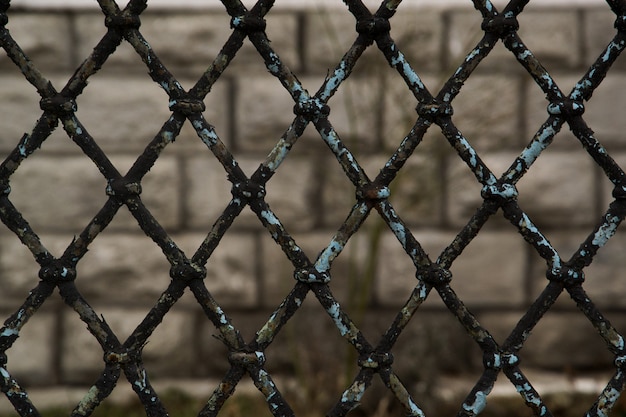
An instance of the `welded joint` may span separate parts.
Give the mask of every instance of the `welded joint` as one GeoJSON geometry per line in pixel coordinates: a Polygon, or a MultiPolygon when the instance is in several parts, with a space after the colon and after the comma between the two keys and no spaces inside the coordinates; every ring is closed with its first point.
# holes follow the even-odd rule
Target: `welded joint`
{"type": "Polygon", "coordinates": [[[104,353],[104,359],[105,363],[110,364],[123,364],[130,363],[132,359],[132,354],[123,348],[119,351],[109,351],[104,353]]]}
{"type": "Polygon", "coordinates": [[[488,351],[483,353],[483,364],[486,369],[490,369],[499,370],[504,368],[508,368],[519,365],[520,361],[519,357],[515,354],[511,352],[492,351],[490,352],[488,351]]]}
{"type": "Polygon", "coordinates": [[[498,15],[493,17],[489,17],[484,19],[481,25],[482,30],[488,33],[495,33],[499,37],[503,37],[511,33],[516,32],[519,28],[519,23],[514,15],[507,14],[502,15],[498,15]]]}
{"type": "Polygon", "coordinates": [[[107,28],[116,30],[122,32],[131,29],[137,29],[141,26],[141,22],[139,16],[128,11],[123,11],[117,14],[106,16],[105,21],[105,25],[107,28]]]}
{"type": "Polygon", "coordinates": [[[621,15],[617,17],[614,23],[614,27],[620,32],[626,32],[626,15],[621,15]]]}
{"type": "Polygon", "coordinates": [[[189,97],[179,98],[170,100],[169,105],[170,112],[171,111],[179,112],[187,116],[204,112],[206,109],[205,103],[201,100],[189,97]]]}
{"type": "Polygon", "coordinates": [[[264,198],[266,194],[266,190],[264,186],[256,183],[250,180],[246,180],[234,183],[231,189],[231,193],[234,197],[245,201],[253,199],[260,199],[264,198]]]}
{"type": "Polygon", "coordinates": [[[363,35],[372,40],[374,40],[390,32],[390,23],[388,19],[376,16],[365,18],[357,21],[356,26],[356,30],[359,34],[363,35]]]}
{"type": "Polygon", "coordinates": [[[314,97],[308,99],[299,101],[294,105],[293,110],[294,114],[298,116],[302,116],[308,120],[316,120],[320,118],[327,118],[330,112],[330,107],[325,103],[318,98],[314,97]]]}
{"type": "Polygon", "coordinates": [[[548,104],[547,109],[549,114],[553,116],[558,116],[565,117],[566,119],[582,115],[584,113],[585,109],[584,103],[581,101],[572,100],[567,98],[566,99],[556,100],[548,104]]]}
{"type": "Polygon", "coordinates": [[[390,197],[390,191],[389,187],[373,183],[369,183],[356,189],[356,198],[368,201],[378,201],[386,199],[390,197]]]}
{"type": "Polygon", "coordinates": [[[486,185],[482,188],[481,193],[482,198],[486,200],[494,200],[500,203],[511,201],[517,199],[518,195],[518,191],[515,185],[503,182],[497,182],[496,184],[486,185]]]}
{"type": "Polygon", "coordinates": [[[583,270],[581,269],[574,268],[568,265],[554,265],[547,270],[546,276],[548,280],[562,284],[564,287],[568,288],[576,285],[580,285],[584,282],[585,278],[583,270]]]}
{"type": "Polygon", "coordinates": [[[231,351],[228,356],[228,359],[231,365],[246,368],[262,367],[265,363],[265,354],[261,351],[248,352],[242,351],[231,351]]]}
{"type": "Polygon", "coordinates": [[[429,267],[417,270],[416,274],[416,278],[421,281],[433,287],[437,288],[448,285],[452,279],[452,273],[447,269],[445,269],[440,266],[436,264],[429,265],[429,267]]]}
{"type": "Polygon", "coordinates": [[[72,281],[76,278],[76,269],[72,266],[67,265],[62,259],[54,259],[41,267],[38,274],[39,278],[43,281],[50,282],[55,284],[72,281]]]}
{"type": "Polygon", "coordinates": [[[428,102],[421,102],[416,106],[416,110],[419,116],[431,122],[434,122],[442,118],[450,118],[453,114],[453,109],[450,103],[446,102],[442,102],[435,100],[428,102]]]}
{"type": "Polygon", "coordinates": [[[142,188],[140,182],[130,181],[122,177],[123,178],[118,178],[108,181],[105,191],[108,196],[114,198],[119,201],[125,202],[140,195],[142,191],[142,188]]]}
{"type": "Polygon", "coordinates": [[[390,352],[385,352],[381,353],[377,352],[372,352],[372,353],[365,355],[360,356],[358,360],[358,365],[363,368],[377,369],[390,367],[393,363],[394,357],[390,352]]]}
{"type": "Polygon", "coordinates": [[[77,105],[75,100],[60,93],[58,93],[51,97],[45,97],[40,100],[40,109],[58,116],[66,115],[77,111],[77,105]]]}
{"type": "Polygon", "coordinates": [[[312,266],[309,268],[298,269],[294,271],[294,278],[298,281],[309,284],[316,283],[320,284],[324,284],[329,283],[331,279],[330,274],[326,271],[321,272],[312,266]]]}
{"type": "Polygon", "coordinates": [[[207,271],[205,267],[190,260],[186,259],[181,262],[174,263],[170,269],[170,277],[174,280],[180,280],[189,281],[197,279],[203,280],[207,276],[207,271]]]}
{"type": "Polygon", "coordinates": [[[249,13],[244,15],[235,16],[231,18],[230,27],[241,31],[247,34],[264,31],[266,27],[266,21],[261,17],[249,13]]]}
{"type": "Polygon", "coordinates": [[[613,198],[617,199],[618,200],[622,200],[626,199],[626,184],[617,184],[613,189],[612,194],[613,198]]]}

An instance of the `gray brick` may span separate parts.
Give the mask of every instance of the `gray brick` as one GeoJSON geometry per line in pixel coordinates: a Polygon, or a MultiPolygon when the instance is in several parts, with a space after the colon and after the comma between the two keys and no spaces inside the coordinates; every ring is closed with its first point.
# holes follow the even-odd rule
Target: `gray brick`
{"type": "MultiPolygon", "coordinates": [[[[414,155],[405,165],[390,186],[391,194],[390,200],[394,206],[398,215],[408,224],[430,225],[440,220],[441,200],[441,180],[438,174],[437,161],[421,155],[414,155]]],[[[336,227],[345,220],[356,201],[356,192],[355,187],[345,175],[336,162],[326,159],[323,163],[325,167],[322,195],[322,204],[324,212],[324,224],[332,227],[336,227]]],[[[365,171],[370,180],[374,180],[387,161],[384,156],[372,156],[357,160],[365,171]]],[[[372,215],[378,219],[378,214],[373,211],[372,215]]]]}
{"type": "MultiPolygon", "coordinates": [[[[618,230],[617,234],[610,239],[607,244],[598,251],[590,265],[584,269],[585,279],[583,287],[591,300],[599,309],[623,308],[625,303],[621,295],[626,289],[622,276],[623,264],[621,254],[626,243],[624,235],[618,230]]],[[[584,230],[549,232],[548,237],[551,244],[559,253],[563,260],[568,260],[577,252],[580,246],[589,235],[593,233],[593,227],[584,230]]],[[[533,298],[538,296],[548,283],[546,276],[546,262],[537,255],[535,255],[532,262],[533,290],[533,298]]],[[[565,291],[557,301],[557,305],[562,308],[575,309],[575,303],[565,291]]]]}
{"type": "MultiPolygon", "coordinates": [[[[36,286],[39,280],[38,275],[39,267],[30,251],[3,225],[0,229],[0,270],[1,274],[0,285],[2,288],[2,292],[0,296],[0,303],[4,306],[14,306],[16,309],[23,301],[28,296],[28,292],[36,286]]],[[[44,243],[49,250],[48,243],[44,243]]]]}
{"type": "Polygon", "coordinates": [[[62,157],[58,158],[41,156],[37,154],[24,161],[11,178],[11,190],[10,199],[35,230],[43,228],[62,229],[78,232],[92,219],[107,199],[105,193],[106,181],[92,161],[84,157],[62,157]],[[46,206],[46,210],[40,209],[46,206]]]}
{"type": "Polygon", "coordinates": [[[290,95],[282,86],[279,81],[270,75],[255,74],[238,80],[235,117],[237,129],[237,146],[246,152],[255,151],[266,155],[278,141],[294,119],[293,109],[294,103],[290,95]]]}
{"type": "MultiPolygon", "coordinates": [[[[70,230],[77,233],[96,215],[107,199],[105,192],[107,182],[94,164],[86,157],[47,157],[36,155],[29,158],[21,165],[11,179],[12,190],[10,199],[35,229],[70,230]],[[47,206],[45,212],[39,209],[47,206]]],[[[164,227],[175,227],[179,221],[178,204],[176,200],[176,190],[179,185],[178,173],[175,159],[162,157],[144,179],[142,201],[164,227]]],[[[127,208],[121,208],[118,217],[113,220],[114,227],[127,227],[137,222],[128,214],[127,208]]],[[[130,158],[113,158],[113,162],[123,172],[122,167],[129,168],[134,160],[130,158]]]]}
{"type": "MultiPolygon", "coordinates": [[[[232,197],[231,192],[231,184],[227,179],[227,175],[224,169],[215,159],[212,155],[188,157],[184,165],[186,183],[188,188],[188,193],[185,197],[184,201],[187,206],[187,224],[197,230],[208,230],[225,208],[232,197]]],[[[245,211],[240,215],[244,215],[245,211]]]]}
{"type": "MultiPolygon", "coordinates": [[[[255,241],[250,234],[237,234],[230,232],[224,237],[207,262],[207,277],[204,284],[219,304],[223,307],[245,309],[257,306],[257,295],[259,291],[257,276],[257,256],[255,241]]],[[[191,247],[197,248],[205,236],[193,235],[186,235],[179,240],[191,247]]]]}
{"type": "MultiPolygon", "coordinates": [[[[28,83],[24,77],[20,73],[12,74],[9,71],[4,71],[0,78],[0,94],[3,98],[0,101],[0,126],[2,126],[2,132],[0,135],[0,152],[3,158],[16,146],[23,135],[31,132],[42,112],[39,106],[40,97],[34,87],[28,83]]],[[[51,143],[57,142],[60,140],[70,141],[59,137],[64,134],[56,131],[50,139],[45,143],[44,147],[48,149],[51,143]]]]}
{"type": "MultiPolygon", "coordinates": [[[[553,152],[545,151],[517,184],[519,205],[529,215],[531,220],[539,227],[552,227],[582,225],[588,225],[596,221],[594,209],[594,169],[593,160],[584,152],[553,152]]],[[[467,222],[482,202],[480,194],[481,186],[464,163],[454,160],[450,166],[448,177],[450,182],[448,199],[450,203],[448,208],[451,222],[459,226],[467,222]]],[[[515,161],[516,153],[490,153],[482,156],[483,161],[498,178],[515,161]]],[[[500,224],[500,217],[496,216],[495,223],[500,224]]]]}
{"type": "MultiPolygon", "coordinates": [[[[129,151],[138,153],[148,145],[171,114],[168,107],[169,98],[165,92],[147,76],[140,77],[128,76],[122,79],[105,74],[100,74],[93,78],[77,100],[78,108],[77,116],[88,131],[105,152],[129,151]],[[124,108],[128,111],[119,111],[124,108]]],[[[225,111],[223,104],[225,100],[226,87],[218,86],[207,98],[205,117],[208,122],[215,125],[222,140],[227,142],[225,111]]],[[[186,123],[181,136],[167,148],[179,149],[189,147],[196,149],[207,148],[200,141],[190,125],[186,123]]]]}
{"type": "Polygon", "coordinates": [[[482,76],[475,73],[463,86],[460,93],[453,102],[454,114],[452,119],[456,126],[468,140],[478,150],[497,150],[518,145],[520,140],[519,131],[519,79],[508,76],[482,76]]]}
{"type": "MultiPolygon", "coordinates": [[[[470,306],[515,306],[524,302],[524,268],[526,257],[523,239],[514,232],[504,232],[483,230],[454,262],[451,269],[453,276],[451,286],[463,302],[470,306]]],[[[413,288],[417,285],[414,266],[394,236],[386,236],[380,255],[377,289],[381,302],[390,305],[402,305],[408,298],[413,288]]],[[[454,235],[450,233],[423,230],[414,232],[415,237],[434,262],[443,249],[453,241],[454,235]]],[[[430,293],[427,305],[443,305],[435,291],[430,293]]]]}
{"type": "Polygon", "coordinates": [[[626,128],[626,122],[621,115],[620,109],[626,107],[626,99],[623,94],[620,94],[626,81],[626,76],[614,71],[609,73],[602,83],[594,92],[593,96],[585,106],[586,109],[583,117],[589,126],[595,133],[595,137],[602,143],[609,147],[623,147],[623,133],[626,128]]]}
{"type": "MultiPolygon", "coordinates": [[[[147,12],[142,14],[140,31],[166,67],[177,77],[181,75],[192,75],[198,79],[213,61],[233,31],[230,27],[230,17],[223,11],[216,9],[211,12],[181,12],[165,14],[147,12]]],[[[296,37],[296,20],[294,15],[282,13],[270,13],[267,17],[267,33],[277,54],[291,67],[297,66],[296,37]]],[[[87,58],[92,49],[106,32],[103,16],[96,14],[81,14],[77,20],[77,30],[81,34],[80,55],[87,58]]],[[[125,41],[105,65],[114,67],[118,71],[132,70],[145,72],[146,68],[139,56],[125,41]]],[[[250,42],[246,39],[242,48],[231,65],[241,68],[249,68],[251,64],[257,71],[264,68],[263,60],[250,42]]]]}
{"type": "MultiPolygon", "coordinates": [[[[554,68],[572,68],[578,65],[580,61],[579,50],[579,38],[577,13],[573,10],[567,11],[525,10],[519,17],[520,28],[518,33],[525,44],[549,71],[554,68]]],[[[482,17],[478,11],[452,12],[448,47],[450,54],[449,62],[455,66],[459,64],[484,35],[481,29],[482,17]]],[[[507,70],[514,68],[521,68],[513,54],[509,51],[499,42],[494,49],[481,65],[481,69],[489,68],[507,70]]]]}
{"type": "MultiPolygon", "coordinates": [[[[313,169],[312,162],[293,156],[288,158],[266,185],[266,200],[278,218],[289,231],[307,229],[311,227],[314,218],[313,213],[314,208],[309,201],[314,197],[311,193],[313,169]]],[[[189,224],[193,226],[208,229],[223,211],[232,197],[230,192],[232,185],[227,179],[223,168],[211,161],[207,162],[205,158],[192,158],[188,165],[187,173],[190,186],[189,203],[189,224]]],[[[260,219],[246,206],[234,223],[239,227],[260,226],[260,219]]],[[[262,161],[249,158],[238,158],[239,165],[249,177],[258,168],[262,161]]]]}
{"type": "MultiPolygon", "coordinates": [[[[586,64],[590,64],[596,59],[603,54],[605,49],[609,43],[617,33],[614,27],[614,23],[616,19],[616,15],[607,8],[605,10],[599,9],[591,9],[585,11],[585,15],[584,38],[588,55],[586,64]]],[[[626,68],[626,60],[622,54],[612,67],[622,69],[626,68]]]]}
{"type": "MultiPolygon", "coordinates": [[[[163,322],[149,338],[142,355],[149,378],[163,376],[175,377],[189,374],[195,362],[192,353],[193,323],[191,313],[184,311],[170,310],[166,316],[163,322]]],[[[94,337],[88,331],[85,324],[72,311],[66,315],[64,323],[65,328],[65,336],[62,348],[62,366],[63,382],[68,383],[93,383],[104,368],[103,357],[104,353],[94,337]]],[[[99,308],[95,307],[97,314],[102,314],[108,325],[122,342],[126,339],[146,315],[148,311],[99,308]]]]}
{"type": "MultiPolygon", "coordinates": [[[[358,35],[355,29],[355,19],[346,8],[336,8],[332,9],[324,9],[311,13],[307,15],[307,31],[306,35],[307,45],[306,61],[310,71],[314,73],[325,74],[326,71],[334,69],[341,59],[344,54],[350,47],[358,35]]],[[[372,46],[363,57],[371,57],[375,52],[372,46]]]]}
{"type": "Polygon", "coordinates": [[[571,313],[554,313],[545,315],[533,330],[523,349],[520,353],[520,357],[525,366],[537,367],[559,371],[566,369],[574,370],[583,369],[601,369],[613,366],[613,356],[607,348],[605,343],[584,315],[578,311],[571,313]]]}
{"type": "MultiPolygon", "coordinates": [[[[264,284],[263,291],[263,305],[270,307],[275,307],[279,305],[296,283],[294,276],[294,268],[280,247],[273,242],[269,236],[261,236],[264,284]]],[[[363,245],[359,245],[356,241],[362,242],[362,239],[354,238],[354,244],[352,240],[333,263],[331,270],[331,287],[334,295],[342,302],[347,301],[350,297],[350,293],[360,278],[358,268],[364,258],[362,254],[363,245]]],[[[335,232],[331,230],[320,230],[295,237],[296,243],[303,251],[311,262],[315,263],[318,255],[330,242],[335,232]]]]}
{"type": "MultiPolygon", "coordinates": [[[[70,22],[67,16],[63,14],[47,13],[34,13],[10,13],[7,26],[13,38],[38,69],[48,76],[51,71],[70,71],[71,59],[71,35],[70,22]]],[[[11,60],[4,53],[0,55],[0,66],[4,68],[11,67],[15,68],[11,60]]]]}
{"type": "MultiPolygon", "coordinates": [[[[623,75],[614,71],[609,73],[596,90],[590,100],[585,103],[585,112],[583,117],[590,128],[595,132],[595,136],[603,145],[614,147],[622,147],[622,133],[626,127],[626,123],[619,114],[619,109],[626,105],[626,101],[620,92],[625,80],[623,75]]],[[[542,92],[533,83],[528,90],[528,115],[527,122],[528,128],[532,134],[546,121],[548,114],[546,109],[548,104],[542,92]]],[[[580,143],[569,130],[568,126],[564,125],[560,133],[556,136],[554,145],[566,144],[570,147],[580,149],[580,143]]],[[[558,81],[561,90],[568,94],[580,79],[578,77],[570,76],[563,76],[558,81]]]]}
{"type": "Polygon", "coordinates": [[[26,324],[21,330],[19,336],[10,349],[6,351],[8,359],[7,364],[7,369],[13,377],[17,379],[22,386],[34,384],[43,385],[52,385],[55,381],[53,350],[56,336],[55,331],[55,313],[42,309],[32,318],[26,324]]]}
{"type": "Polygon", "coordinates": [[[441,35],[443,31],[442,25],[441,10],[421,8],[400,7],[399,12],[390,20],[391,26],[390,34],[396,43],[398,47],[408,59],[416,72],[420,74],[425,71],[439,70],[441,47],[441,35]]]}

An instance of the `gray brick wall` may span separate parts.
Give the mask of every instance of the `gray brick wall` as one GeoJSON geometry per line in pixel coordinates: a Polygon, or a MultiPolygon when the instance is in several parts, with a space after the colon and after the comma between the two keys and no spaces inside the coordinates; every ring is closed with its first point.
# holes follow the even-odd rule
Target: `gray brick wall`
{"type": "MultiPolygon", "coordinates": [[[[454,121],[496,175],[506,169],[547,117],[545,97],[506,49],[499,45],[470,78],[455,103],[454,121]]],[[[58,256],[106,201],[104,177],[60,129],[11,177],[11,200],[40,235],[46,247],[58,256]]],[[[123,206],[115,220],[95,241],[79,266],[77,286],[122,339],[138,324],[169,282],[168,266],[158,247],[142,232],[123,206]]],[[[545,284],[545,265],[508,222],[498,214],[453,266],[453,288],[501,342],[545,284]]],[[[559,250],[571,254],[598,220],[612,198],[610,184],[566,128],[519,184],[520,204],[559,250]]],[[[128,44],[122,44],[78,99],[78,117],[122,173],[126,171],[169,115],[167,96],[146,74],[146,69],[128,44]]],[[[187,124],[178,140],[167,148],[143,182],[142,201],[188,255],[193,253],[231,197],[225,172],[187,124]]],[[[293,286],[292,267],[253,213],[246,207],[208,262],[207,286],[249,340],[293,286]]],[[[268,73],[253,47],[248,42],[208,95],[205,115],[248,175],[254,171],[293,119],[293,103],[286,91],[268,73]]],[[[393,186],[392,203],[433,258],[451,241],[482,201],[472,174],[433,127],[393,186]]],[[[353,187],[313,128],[309,128],[268,186],[267,201],[311,259],[327,244],[355,202],[353,187]]],[[[414,121],[416,100],[372,47],[331,102],[330,120],[373,179],[414,121]]],[[[361,314],[355,295],[365,295],[367,310],[362,326],[374,343],[415,286],[414,268],[389,230],[379,228],[375,212],[337,260],[331,287],[350,314],[361,314]],[[362,294],[353,285],[364,285],[371,275],[371,289],[362,294]]],[[[73,311],[54,296],[26,326],[9,354],[9,369],[26,385],[91,384],[102,368],[100,348],[73,311]]],[[[569,91],[614,34],[612,13],[599,7],[552,7],[523,13],[520,36],[555,77],[563,91],[569,91]]],[[[268,34],[274,48],[310,92],[314,92],[354,39],[354,20],[344,9],[279,8],[268,16],[268,34]]],[[[435,93],[479,38],[480,15],[472,8],[411,8],[393,18],[392,35],[431,91],[435,93]]],[[[28,55],[58,89],[104,34],[103,17],[91,8],[60,8],[54,10],[21,8],[9,14],[9,29],[28,55]]],[[[190,88],[230,34],[228,17],[221,9],[148,9],[142,16],[141,31],[184,88],[190,88]]],[[[143,358],[154,377],[221,378],[227,366],[222,346],[209,335],[216,333],[188,293],[177,305],[151,339],[143,358]]],[[[523,352],[527,366],[553,370],[575,368],[583,371],[610,368],[612,358],[572,302],[564,296],[537,328],[523,352]]],[[[454,373],[481,369],[481,358],[472,340],[461,332],[434,291],[396,348],[397,362],[409,364],[401,372],[405,378],[420,379],[415,351],[433,360],[442,371],[454,373]]],[[[0,53],[0,154],[4,158],[39,117],[38,94],[0,53]]],[[[624,94],[626,62],[622,57],[588,105],[585,119],[621,165],[626,165],[624,94]]],[[[588,293],[620,330],[626,329],[623,261],[624,235],[618,233],[587,270],[588,293]]],[[[5,317],[15,310],[38,281],[36,262],[7,228],[0,227],[0,317],[5,317]]],[[[318,346],[327,331],[329,347],[343,344],[322,310],[311,300],[278,339],[269,360],[278,373],[294,369],[286,353],[301,345],[291,335],[318,346]]],[[[324,363],[342,362],[340,357],[330,357],[324,363]]]]}

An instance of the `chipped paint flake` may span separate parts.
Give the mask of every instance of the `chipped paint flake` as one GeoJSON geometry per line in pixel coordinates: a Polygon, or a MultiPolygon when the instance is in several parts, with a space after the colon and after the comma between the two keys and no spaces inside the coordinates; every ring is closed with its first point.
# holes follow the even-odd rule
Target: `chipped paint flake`
{"type": "Polygon", "coordinates": [[[592,242],[596,246],[600,247],[604,246],[607,242],[614,234],[617,228],[618,224],[620,220],[618,216],[613,216],[606,219],[608,223],[604,223],[598,230],[594,235],[592,242]]]}

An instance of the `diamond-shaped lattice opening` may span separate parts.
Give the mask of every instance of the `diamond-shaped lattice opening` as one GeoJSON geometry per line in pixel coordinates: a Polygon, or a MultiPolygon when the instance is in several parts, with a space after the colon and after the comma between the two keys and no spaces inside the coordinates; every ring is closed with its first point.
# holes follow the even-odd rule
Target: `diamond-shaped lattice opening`
{"type": "Polygon", "coordinates": [[[490,152],[520,147],[520,102],[518,98],[523,77],[513,77],[509,72],[500,76],[476,74],[472,75],[464,84],[459,94],[453,101],[454,114],[451,119],[463,135],[479,154],[486,151],[490,152]]]}
{"type": "Polygon", "coordinates": [[[606,208],[602,209],[602,213],[598,211],[598,201],[601,201],[600,188],[596,184],[596,168],[592,159],[587,153],[578,149],[568,152],[563,151],[557,152],[551,148],[547,148],[539,157],[517,185],[519,193],[518,201],[520,206],[541,230],[567,225],[573,225],[589,228],[596,224],[606,208]]]}
{"type": "MultiPolygon", "coordinates": [[[[471,339],[455,317],[442,307],[432,308],[433,304],[424,304],[417,312],[405,328],[391,351],[394,357],[393,369],[399,379],[410,393],[413,400],[427,415],[454,415],[459,411],[460,405],[483,372],[480,361],[481,353],[475,341],[471,339]]],[[[429,297],[438,297],[433,291],[429,297]]]]}
{"type": "Polygon", "coordinates": [[[343,391],[356,375],[356,356],[351,353],[355,349],[341,336],[334,323],[320,305],[313,293],[309,293],[299,309],[287,323],[266,352],[267,368],[271,375],[279,379],[279,375],[286,375],[287,379],[278,387],[297,414],[312,412],[316,414],[326,413],[341,397],[343,391]]]}
{"type": "MultiPolygon", "coordinates": [[[[413,156],[407,161],[389,187],[390,191],[390,196],[389,200],[400,217],[410,226],[429,227],[436,227],[443,221],[444,187],[444,178],[442,178],[443,164],[443,159],[437,155],[421,152],[419,146],[413,156]]],[[[430,146],[425,142],[424,146],[430,146]]]]}
{"type": "MultiPolygon", "coordinates": [[[[168,272],[169,265],[161,250],[150,239],[143,235],[135,224],[135,230],[139,233],[132,235],[125,234],[125,239],[120,239],[120,235],[113,227],[102,232],[91,244],[88,251],[78,264],[76,283],[79,290],[89,302],[105,302],[115,300],[124,303],[139,303],[150,305],[156,302],[161,294],[168,286],[170,279],[168,272]]],[[[126,210],[123,206],[120,211],[126,210]]]]}
{"type": "MultiPolygon", "coordinates": [[[[269,13],[264,16],[265,24],[264,32],[267,36],[274,54],[278,56],[281,62],[294,72],[299,73],[307,63],[303,61],[301,46],[298,43],[299,38],[300,22],[296,16],[278,8],[274,8],[269,13]]],[[[229,66],[237,70],[245,68],[247,72],[260,74],[267,71],[264,62],[253,43],[247,37],[229,66]]],[[[250,3],[248,11],[254,3],[250,3]]],[[[229,22],[227,16],[225,22],[229,22]]],[[[228,73],[233,70],[227,70],[228,73]]]]}
{"type": "Polygon", "coordinates": [[[223,6],[216,4],[208,11],[200,11],[174,15],[148,9],[141,16],[141,26],[139,30],[145,39],[149,43],[161,62],[175,77],[190,76],[195,79],[199,78],[216,57],[230,34],[229,18],[223,6]]]}
{"type": "MultiPolygon", "coordinates": [[[[58,328],[58,321],[57,308],[59,304],[58,297],[53,296],[54,300],[49,299],[40,309],[20,330],[17,338],[6,352],[7,358],[6,370],[15,378],[22,387],[28,391],[39,386],[56,383],[58,377],[56,368],[58,349],[56,335],[58,328]]],[[[17,308],[9,313],[2,308],[3,317],[9,317],[17,308]]],[[[0,400],[0,409],[4,408],[3,402],[8,400],[3,396],[0,400]]],[[[3,336],[13,331],[9,329],[3,336]]]]}
{"type": "Polygon", "coordinates": [[[22,162],[17,170],[10,180],[11,191],[9,198],[37,233],[47,231],[62,231],[78,234],[98,212],[106,200],[105,190],[106,186],[106,181],[95,165],[88,158],[78,155],[44,155],[42,151],[38,151],[22,162]],[[46,210],[40,209],[47,206],[46,210]]]}
{"type": "MultiPolygon", "coordinates": [[[[260,288],[255,275],[260,262],[259,244],[257,238],[246,235],[240,235],[232,233],[227,233],[213,252],[206,265],[207,271],[207,276],[205,280],[205,285],[219,304],[225,308],[237,307],[242,309],[253,308],[257,305],[260,288]]],[[[181,237],[183,243],[188,239],[195,239],[199,237],[186,234],[181,237]]],[[[186,252],[190,258],[193,252],[186,252]]]]}
{"type": "Polygon", "coordinates": [[[293,112],[294,102],[288,91],[284,89],[278,80],[266,72],[255,74],[249,77],[241,78],[236,85],[236,95],[239,105],[236,111],[236,129],[234,135],[234,148],[238,152],[259,152],[266,155],[271,150],[292,122],[295,117],[293,112]]]}
{"type": "MultiPolygon", "coordinates": [[[[0,271],[2,275],[2,284],[3,294],[6,295],[7,304],[3,306],[10,309],[14,308],[17,309],[25,296],[30,290],[36,286],[39,281],[38,273],[40,268],[36,262],[33,255],[26,246],[21,243],[17,237],[3,230],[0,236],[0,258],[2,265],[0,271]]],[[[47,235],[44,239],[49,250],[54,250],[50,246],[51,241],[47,235]]],[[[55,244],[58,239],[54,239],[55,244]]],[[[66,240],[63,244],[68,244],[66,240]]]]}
{"type": "MultiPolygon", "coordinates": [[[[549,311],[535,327],[520,352],[520,368],[539,393],[553,413],[567,400],[586,410],[590,409],[615,372],[613,360],[614,356],[608,351],[607,346],[590,322],[578,310],[573,311],[549,311]],[[565,327],[569,330],[565,333],[561,332],[556,336],[555,329],[565,327]],[[545,373],[537,373],[536,369],[543,369],[545,373]],[[559,396],[563,397],[558,401],[559,396]]],[[[568,297],[567,293],[560,297],[568,297]]]]}
{"type": "MultiPolygon", "coordinates": [[[[240,415],[253,415],[261,417],[269,417],[273,415],[268,407],[262,394],[253,386],[242,381],[238,385],[234,395],[227,400],[226,401],[218,414],[219,417],[226,417],[240,415]],[[243,385],[245,388],[241,388],[243,385]]],[[[244,380],[249,378],[245,375],[244,380]]]]}
{"type": "MultiPolygon", "coordinates": [[[[26,132],[30,134],[37,121],[41,117],[42,111],[39,104],[41,98],[34,87],[27,81],[14,65],[6,63],[9,67],[3,68],[0,77],[0,92],[4,98],[0,101],[0,121],[3,127],[0,137],[0,156],[2,160],[14,149],[26,132]]],[[[74,147],[70,141],[59,127],[47,140],[45,145],[46,149],[65,149],[74,147]]]]}
{"type": "MultiPolygon", "coordinates": [[[[581,48],[578,28],[580,24],[580,17],[576,10],[566,10],[553,11],[538,7],[532,7],[532,4],[519,15],[518,20],[520,26],[518,33],[524,43],[548,71],[557,66],[561,68],[565,66],[572,68],[578,66],[581,60],[580,54],[581,48]]],[[[556,71],[550,74],[559,77],[556,71]]]]}
{"type": "Polygon", "coordinates": [[[89,79],[89,83],[82,93],[76,100],[78,108],[76,115],[97,144],[107,153],[112,153],[122,151],[142,151],[155,136],[159,129],[171,114],[168,108],[168,95],[146,75],[129,76],[122,79],[116,75],[113,66],[107,62],[103,67],[102,71],[89,79]],[[128,118],[126,113],[115,111],[121,107],[133,112],[133,118],[128,118]]]}

